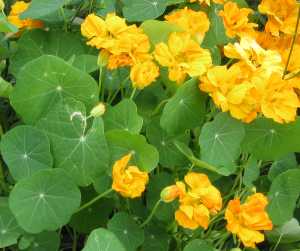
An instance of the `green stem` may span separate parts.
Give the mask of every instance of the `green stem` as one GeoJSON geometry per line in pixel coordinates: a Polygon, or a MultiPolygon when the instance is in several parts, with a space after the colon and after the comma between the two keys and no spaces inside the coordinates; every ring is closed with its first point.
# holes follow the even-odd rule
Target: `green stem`
{"type": "Polygon", "coordinates": [[[98,97],[100,98],[102,93],[104,90],[102,90],[102,74],[103,70],[102,66],[99,66],[99,76],[98,83],[99,93],[98,97]]]}
{"type": "Polygon", "coordinates": [[[281,234],[278,239],[278,240],[275,245],[273,249],[272,250],[272,251],[276,251],[280,243],[283,236],[282,234],[281,234]]]}
{"type": "Polygon", "coordinates": [[[94,2],[94,0],[91,0],[89,8],[89,13],[91,13],[93,8],[94,2]]]}
{"type": "Polygon", "coordinates": [[[288,70],[288,68],[292,54],[296,40],[298,31],[299,24],[300,18],[300,6],[298,9],[298,13],[296,25],[295,30],[293,37],[292,43],[289,53],[286,65],[284,71],[282,79],[285,79],[285,75],[287,74],[288,70]]]}
{"type": "Polygon", "coordinates": [[[60,8],[60,9],[62,16],[64,20],[64,29],[66,33],[67,31],[67,27],[68,25],[67,20],[63,7],[60,8]]]}
{"type": "Polygon", "coordinates": [[[77,249],[77,237],[76,230],[74,230],[73,233],[73,240],[72,251],[76,251],[77,249]]]}
{"type": "Polygon", "coordinates": [[[101,194],[100,194],[91,200],[80,207],[75,213],[78,213],[86,208],[90,206],[99,200],[107,195],[113,191],[113,189],[111,188],[107,190],[101,194]]]}
{"type": "Polygon", "coordinates": [[[162,201],[163,200],[158,200],[154,206],[151,212],[147,218],[140,226],[140,227],[144,227],[150,222],[153,217],[159,206],[162,201]]]}
{"type": "Polygon", "coordinates": [[[131,94],[130,99],[132,100],[134,98],[137,88],[134,88],[131,94]]]}
{"type": "Polygon", "coordinates": [[[159,112],[165,103],[166,104],[169,100],[170,99],[167,99],[163,100],[160,102],[152,113],[151,116],[154,116],[159,113],[159,112]]]}
{"type": "Polygon", "coordinates": [[[129,79],[129,76],[125,78],[121,83],[118,89],[117,90],[109,100],[108,98],[108,103],[111,104],[116,97],[119,92],[120,91],[122,90],[125,84],[129,79]]]}

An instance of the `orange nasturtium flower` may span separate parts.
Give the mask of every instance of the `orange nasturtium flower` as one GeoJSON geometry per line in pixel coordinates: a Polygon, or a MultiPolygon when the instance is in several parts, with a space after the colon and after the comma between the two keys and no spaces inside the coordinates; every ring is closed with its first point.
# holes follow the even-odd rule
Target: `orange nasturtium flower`
{"type": "Polygon", "coordinates": [[[264,241],[264,235],[260,231],[268,230],[272,230],[273,226],[271,221],[265,209],[268,203],[267,199],[264,195],[260,193],[256,193],[255,195],[249,196],[244,204],[241,204],[240,200],[238,199],[231,200],[229,203],[225,213],[225,218],[227,221],[227,230],[232,233],[237,235],[245,246],[255,248],[256,243],[260,243],[264,241]]]}
{"type": "MultiPolygon", "coordinates": [[[[210,6],[211,0],[190,0],[191,3],[197,2],[201,3],[199,4],[206,3],[208,6],[209,4],[210,6]]],[[[226,2],[228,0],[213,0],[211,1],[218,4],[222,4],[226,2]]]]}
{"type": "Polygon", "coordinates": [[[149,180],[148,174],[146,172],[140,171],[137,166],[129,166],[128,164],[131,158],[132,154],[128,154],[116,161],[113,167],[112,176],[113,180],[112,189],[119,193],[124,197],[133,198],[140,197],[144,191],[149,180]]]}
{"type": "Polygon", "coordinates": [[[20,15],[28,9],[30,4],[23,1],[17,1],[16,3],[11,6],[11,10],[7,18],[9,22],[13,24],[19,28],[21,30],[25,28],[31,29],[44,27],[43,26],[43,22],[38,20],[26,19],[20,19],[20,15]]]}
{"type": "Polygon", "coordinates": [[[182,83],[185,79],[187,75],[194,77],[203,75],[212,64],[211,56],[209,50],[201,48],[199,44],[194,40],[192,38],[190,33],[184,32],[173,32],[169,37],[167,44],[162,42],[156,45],[155,49],[154,54],[155,59],[159,62],[159,64],[169,69],[169,79],[178,83],[182,83]]]}
{"type": "Polygon", "coordinates": [[[297,0],[262,0],[258,8],[258,9],[262,14],[266,14],[268,16],[268,20],[265,27],[265,30],[275,36],[279,36],[281,31],[286,34],[293,35],[294,33],[297,20],[298,7],[297,0]]]}
{"type": "Polygon", "coordinates": [[[236,36],[242,37],[243,36],[254,36],[255,33],[254,28],[258,26],[258,25],[253,23],[249,23],[248,15],[252,13],[253,11],[252,9],[248,8],[239,8],[237,4],[233,2],[229,1],[224,6],[224,10],[219,11],[219,17],[220,15],[223,19],[224,24],[226,31],[227,36],[233,38],[236,36]]]}
{"type": "Polygon", "coordinates": [[[170,23],[175,24],[179,27],[181,28],[185,31],[195,36],[196,40],[200,43],[201,43],[203,39],[205,34],[209,29],[210,22],[205,12],[199,11],[195,11],[186,7],[183,9],[177,10],[165,16],[165,19],[170,23]]]}
{"type": "Polygon", "coordinates": [[[191,172],[186,175],[184,179],[185,182],[176,182],[176,184],[165,188],[161,193],[161,197],[164,202],[170,202],[178,198],[180,204],[178,209],[175,213],[175,218],[179,225],[185,228],[191,229],[195,229],[201,227],[207,229],[210,219],[210,215],[214,215],[219,212],[222,207],[222,198],[220,193],[218,189],[211,184],[208,178],[205,174],[191,172]]]}

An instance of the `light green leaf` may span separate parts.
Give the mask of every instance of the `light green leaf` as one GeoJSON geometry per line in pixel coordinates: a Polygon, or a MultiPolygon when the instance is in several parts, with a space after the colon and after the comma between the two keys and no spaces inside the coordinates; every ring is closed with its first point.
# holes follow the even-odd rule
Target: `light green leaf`
{"type": "Polygon", "coordinates": [[[294,153],[290,153],[278,159],[273,162],[270,169],[268,173],[268,178],[272,181],[280,174],[290,169],[293,169],[298,168],[298,165],[295,154],[294,153]]]}
{"type": "Polygon", "coordinates": [[[23,231],[19,226],[14,216],[10,210],[8,206],[8,203],[6,197],[5,199],[1,198],[0,211],[0,248],[2,248],[10,246],[16,244],[18,239],[23,232],[23,231]]]}
{"type": "Polygon", "coordinates": [[[41,169],[45,169],[52,168],[53,161],[52,156],[50,150],[50,143],[47,136],[41,131],[33,127],[29,126],[18,126],[11,130],[2,137],[1,144],[1,152],[4,160],[8,166],[10,173],[14,179],[19,180],[30,176],[41,169]]]}
{"type": "Polygon", "coordinates": [[[299,196],[300,192],[300,182],[299,184],[300,176],[300,170],[293,169],[285,172],[277,176],[272,183],[268,196],[270,200],[270,203],[268,207],[268,211],[274,225],[280,225],[288,221],[293,217],[293,213],[296,206],[296,202],[299,196]]]}
{"type": "Polygon", "coordinates": [[[168,40],[169,35],[173,32],[183,31],[182,30],[182,29],[175,25],[164,21],[154,20],[146,20],[146,21],[142,23],[141,27],[145,33],[146,33],[150,40],[153,45],[155,45],[161,42],[165,42],[165,44],[168,40]]]}
{"type": "Polygon", "coordinates": [[[4,32],[5,33],[10,32],[14,33],[18,32],[18,28],[14,25],[9,22],[8,22],[7,18],[3,12],[1,12],[0,15],[0,32],[4,32]]]}
{"type": "Polygon", "coordinates": [[[0,97],[7,98],[8,98],[13,89],[13,87],[10,82],[5,81],[1,76],[0,79],[0,97]]]}
{"type": "Polygon", "coordinates": [[[240,144],[245,136],[245,132],[244,125],[240,122],[232,118],[226,113],[219,113],[212,122],[209,122],[204,125],[201,131],[199,142],[201,149],[201,159],[215,166],[224,171],[218,171],[221,172],[226,172],[230,174],[234,172],[236,168],[235,162],[240,154],[240,144]]]}
{"type": "Polygon", "coordinates": [[[158,165],[159,155],[155,147],[147,143],[146,139],[141,135],[135,135],[125,131],[113,130],[105,134],[109,145],[109,147],[111,152],[112,164],[126,154],[131,153],[129,152],[134,152],[133,156],[131,161],[137,165],[140,169],[144,171],[151,172],[158,165]]]}
{"type": "Polygon", "coordinates": [[[141,130],[143,125],[143,121],[142,117],[139,116],[137,112],[137,107],[135,103],[131,100],[127,99],[123,99],[122,101],[115,106],[110,108],[108,108],[108,110],[104,115],[103,117],[105,125],[105,130],[107,131],[115,129],[118,129],[128,131],[134,134],[138,134],[141,130]]]}
{"type": "Polygon", "coordinates": [[[167,0],[167,5],[172,5],[185,2],[185,0],[167,0]]]}
{"type": "Polygon", "coordinates": [[[123,10],[123,14],[127,21],[132,22],[139,21],[143,21],[149,19],[154,19],[160,16],[165,12],[167,5],[167,0],[123,0],[124,5],[123,10]]]}
{"type": "Polygon", "coordinates": [[[144,242],[144,232],[137,224],[132,217],[127,214],[128,213],[121,212],[116,214],[115,214],[112,219],[108,222],[108,229],[115,234],[118,238],[123,244],[126,249],[126,251],[136,251],[139,246],[144,242]]]}
{"type": "Polygon", "coordinates": [[[279,227],[277,227],[271,231],[267,232],[267,237],[269,241],[273,243],[277,243],[279,240],[281,244],[283,244],[292,243],[300,241],[300,228],[298,220],[294,218],[291,219],[291,220],[287,222],[283,225],[279,227]]]}
{"type": "Polygon", "coordinates": [[[215,251],[214,247],[210,244],[204,240],[197,239],[187,243],[189,244],[185,246],[184,251],[215,251]]]}
{"type": "Polygon", "coordinates": [[[243,151],[253,154],[254,157],[260,160],[274,160],[278,159],[291,152],[296,152],[300,150],[300,144],[298,138],[300,131],[300,119],[297,119],[296,122],[291,123],[287,124],[280,124],[270,119],[260,118],[245,127],[246,131],[246,135],[242,145],[243,151]]]}
{"type": "Polygon", "coordinates": [[[124,247],[120,240],[118,239],[114,233],[106,229],[100,228],[92,231],[88,238],[88,239],[84,248],[82,251],[127,251],[124,247]]]}
{"type": "Polygon", "coordinates": [[[187,164],[187,160],[185,156],[180,152],[172,141],[177,140],[186,144],[188,144],[189,140],[189,135],[186,133],[180,135],[172,136],[168,135],[160,126],[159,122],[159,118],[153,120],[147,125],[146,132],[147,138],[151,144],[153,144],[157,149],[159,153],[159,161],[162,165],[170,168],[174,167],[183,166],[187,164]]]}
{"type": "Polygon", "coordinates": [[[66,172],[61,169],[51,169],[49,170],[43,170],[29,177],[18,182],[10,193],[9,201],[9,205],[18,222],[23,229],[30,233],[39,233],[43,231],[51,231],[55,230],[69,222],[71,216],[79,206],[81,197],[79,189],[75,185],[70,179],[66,172]]]}
{"type": "Polygon", "coordinates": [[[57,103],[67,97],[72,97],[84,103],[88,109],[92,108],[97,102],[97,84],[91,76],[71,66],[60,58],[53,56],[45,55],[26,64],[19,73],[16,86],[10,96],[10,100],[17,113],[21,115],[25,123],[34,123],[43,116],[57,103]]]}
{"type": "Polygon", "coordinates": [[[206,96],[199,91],[198,84],[198,80],[193,79],[183,84],[177,91],[175,95],[171,98],[164,108],[160,121],[161,127],[165,130],[170,134],[176,134],[184,132],[187,129],[191,129],[201,125],[206,111],[206,96]]]}
{"type": "Polygon", "coordinates": [[[97,62],[98,57],[93,55],[87,55],[83,54],[85,55],[80,55],[76,56],[72,65],[77,68],[84,72],[91,73],[99,69],[97,62]]]}
{"type": "Polygon", "coordinates": [[[25,250],[29,251],[58,251],[59,249],[60,241],[60,237],[57,232],[43,232],[35,236],[31,245],[28,249],[25,250]]]}
{"type": "Polygon", "coordinates": [[[86,53],[86,47],[84,44],[80,35],[75,33],[67,33],[60,30],[59,31],[50,29],[50,31],[47,31],[35,29],[36,30],[25,31],[20,38],[17,43],[17,52],[12,55],[9,68],[12,73],[16,76],[22,67],[27,63],[43,55],[52,55],[60,57],[67,61],[74,56],[82,55],[82,54],[86,53]]]}
{"type": "Polygon", "coordinates": [[[78,185],[86,186],[92,183],[92,178],[106,171],[108,165],[109,157],[108,148],[104,134],[104,126],[101,118],[94,119],[91,128],[87,129],[84,120],[86,113],[84,105],[80,102],[78,102],[73,99],[66,99],[65,102],[61,102],[56,104],[46,117],[42,118],[38,123],[37,126],[45,131],[50,139],[55,167],[60,168],[64,168],[78,185]]]}

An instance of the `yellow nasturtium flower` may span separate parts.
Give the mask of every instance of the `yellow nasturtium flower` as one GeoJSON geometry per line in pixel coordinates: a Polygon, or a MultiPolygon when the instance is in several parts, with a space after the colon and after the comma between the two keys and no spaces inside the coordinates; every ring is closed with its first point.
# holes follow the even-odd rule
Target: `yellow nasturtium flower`
{"type": "Polygon", "coordinates": [[[144,191],[149,180],[148,174],[146,172],[140,171],[137,166],[129,166],[128,164],[131,158],[132,154],[128,154],[116,161],[113,167],[112,176],[113,180],[112,189],[119,193],[124,197],[133,198],[140,197],[144,191]]]}
{"type": "Polygon", "coordinates": [[[190,34],[185,32],[173,32],[169,37],[167,44],[162,42],[156,45],[155,49],[154,54],[155,59],[159,62],[159,64],[165,67],[168,67],[170,80],[175,81],[178,83],[182,83],[185,79],[187,75],[194,77],[203,75],[212,64],[211,56],[209,50],[201,48],[199,44],[194,40],[192,38],[190,34]]]}
{"type": "Polygon", "coordinates": [[[210,5],[211,1],[212,2],[219,4],[222,4],[226,2],[228,0],[190,0],[191,3],[198,2],[201,4],[204,3],[208,5],[210,5]]]}
{"type": "Polygon", "coordinates": [[[265,27],[265,30],[275,36],[279,36],[281,31],[286,34],[293,35],[295,31],[295,27],[297,22],[297,18],[298,8],[297,0],[262,0],[258,8],[258,9],[262,14],[266,14],[268,16],[268,20],[265,27]]]}
{"type": "Polygon", "coordinates": [[[224,10],[219,11],[219,17],[220,15],[223,19],[224,24],[226,31],[227,36],[233,38],[236,36],[242,37],[243,36],[254,36],[255,33],[254,28],[258,26],[258,25],[253,23],[249,23],[248,15],[252,13],[253,11],[252,9],[248,8],[239,8],[237,4],[233,2],[229,1],[224,6],[224,10]]]}
{"type": "Polygon", "coordinates": [[[25,28],[31,29],[44,27],[43,26],[43,22],[37,20],[27,19],[20,19],[20,15],[28,9],[30,4],[23,1],[17,1],[16,3],[11,6],[11,10],[7,18],[9,22],[13,24],[19,28],[21,30],[25,28]]]}
{"type": "Polygon", "coordinates": [[[185,182],[176,182],[176,184],[165,188],[161,193],[161,197],[164,202],[170,202],[178,198],[180,204],[178,209],[175,213],[175,218],[179,225],[185,228],[191,229],[195,229],[201,227],[207,229],[210,219],[210,215],[214,215],[221,210],[222,206],[222,198],[220,193],[218,189],[213,186],[210,182],[208,178],[205,174],[191,172],[186,175],[184,179],[185,182]]]}
{"type": "Polygon", "coordinates": [[[179,27],[183,29],[185,31],[193,35],[199,43],[201,43],[203,39],[205,34],[209,29],[210,22],[205,12],[199,11],[195,11],[186,7],[183,9],[177,10],[165,16],[165,19],[170,23],[175,24],[179,27]]]}
{"type": "Polygon", "coordinates": [[[264,195],[260,193],[256,193],[255,195],[249,196],[244,204],[241,204],[240,200],[238,199],[231,200],[229,203],[225,213],[225,218],[227,221],[227,230],[239,237],[243,244],[247,247],[255,248],[256,244],[264,241],[264,235],[260,231],[268,230],[272,230],[273,226],[271,221],[266,211],[265,210],[268,203],[267,199],[264,195]]]}

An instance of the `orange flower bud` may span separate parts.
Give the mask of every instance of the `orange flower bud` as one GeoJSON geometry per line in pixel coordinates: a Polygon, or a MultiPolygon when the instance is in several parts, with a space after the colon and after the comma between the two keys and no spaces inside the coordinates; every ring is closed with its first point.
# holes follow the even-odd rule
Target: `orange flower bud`
{"type": "Polygon", "coordinates": [[[170,185],[172,186],[165,187],[161,192],[160,196],[163,202],[167,203],[174,201],[177,197],[178,198],[180,194],[180,189],[175,185],[170,185]]]}

